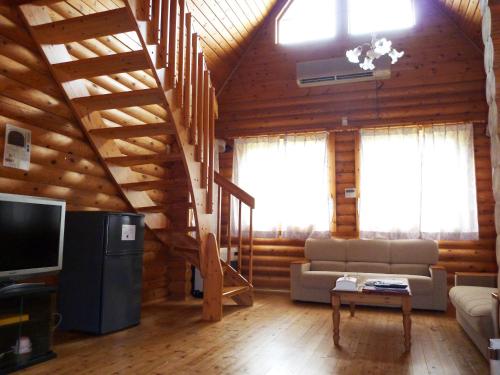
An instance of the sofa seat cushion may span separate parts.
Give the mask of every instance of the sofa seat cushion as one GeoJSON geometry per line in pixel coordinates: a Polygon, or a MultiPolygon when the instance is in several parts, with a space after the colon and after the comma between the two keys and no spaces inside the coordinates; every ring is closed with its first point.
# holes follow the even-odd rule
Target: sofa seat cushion
{"type": "Polygon", "coordinates": [[[347,273],[369,273],[386,274],[390,274],[390,265],[387,263],[363,262],[347,262],[346,269],[347,273]]]}
{"type": "Polygon", "coordinates": [[[331,289],[335,287],[336,280],[344,275],[344,272],[320,271],[305,271],[301,276],[301,282],[304,287],[310,288],[331,289]]]}
{"type": "Polygon", "coordinates": [[[461,310],[468,315],[474,317],[491,316],[492,301],[491,300],[491,293],[496,292],[497,288],[492,288],[473,286],[455,286],[449,291],[450,300],[456,308],[461,310]]]}
{"type": "Polygon", "coordinates": [[[497,292],[498,289],[494,288],[471,286],[455,286],[449,291],[450,300],[457,310],[457,314],[460,314],[475,331],[479,333],[484,337],[491,337],[494,331],[492,315],[492,301],[491,292],[497,292]]]}
{"type": "MultiPolygon", "coordinates": [[[[352,273],[348,273],[349,275],[358,277],[358,279],[365,279],[380,278],[384,279],[397,278],[408,278],[411,290],[413,295],[427,295],[432,294],[433,285],[430,277],[415,275],[399,275],[379,273],[359,273],[357,276],[352,273]]],[[[318,271],[306,271],[301,276],[301,282],[304,287],[311,288],[332,289],[335,285],[337,279],[345,274],[344,272],[318,271]]]]}

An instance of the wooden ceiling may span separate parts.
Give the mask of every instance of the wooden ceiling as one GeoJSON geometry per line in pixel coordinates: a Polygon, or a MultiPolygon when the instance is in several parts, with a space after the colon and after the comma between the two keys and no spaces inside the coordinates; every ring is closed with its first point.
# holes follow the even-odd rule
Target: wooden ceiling
{"type": "MultiPolygon", "coordinates": [[[[239,62],[257,31],[278,1],[279,0],[187,0],[188,8],[192,13],[194,18],[196,31],[200,34],[204,51],[207,58],[207,62],[212,72],[216,89],[219,91],[226,80],[239,62]]],[[[477,46],[482,49],[481,34],[481,16],[479,6],[479,0],[434,0],[442,5],[448,15],[477,46]]],[[[279,4],[285,4],[286,0],[280,0],[279,4]]]]}
{"type": "Polygon", "coordinates": [[[447,10],[449,14],[467,36],[478,46],[482,48],[481,35],[481,15],[479,3],[479,0],[438,0],[447,10]]]}
{"type": "Polygon", "coordinates": [[[278,0],[187,0],[188,9],[192,14],[195,21],[195,30],[200,34],[205,55],[217,90],[221,87],[244,53],[257,30],[278,0]]]}

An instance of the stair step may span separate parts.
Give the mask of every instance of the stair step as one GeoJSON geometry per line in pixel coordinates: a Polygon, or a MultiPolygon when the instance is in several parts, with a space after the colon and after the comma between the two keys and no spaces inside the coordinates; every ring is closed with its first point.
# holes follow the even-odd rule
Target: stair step
{"type": "Polygon", "coordinates": [[[167,123],[154,123],[150,124],[127,126],[107,128],[100,128],[88,130],[91,135],[109,139],[124,139],[140,137],[147,137],[161,135],[171,135],[175,134],[175,130],[173,126],[172,126],[167,123]]]}
{"type": "Polygon", "coordinates": [[[224,286],[223,289],[222,296],[225,297],[232,297],[249,291],[251,287],[244,285],[246,286],[224,286]]]}
{"type": "Polygon", "coordinates": [[[183,227],[162,228],[160,228],[152,230],[156,233],[164,233],[168,234],[172,233],[179,234],[185,234],[189,232],[192,232],[197,230],[197,226],[187,226],[183,227]]]}
{"type": "Polygon", "coordinates": [[[33,26],[33,35],[40,44],[61,44],[111,35],[134,31],[136,26],[134,21],[126,7],[87,15],[35,26],[33,26]]]}
{"type": "Polygon", "coordinates": [[[130,183],[125,183],[119,185],[123,188],[141,191],[155,189],[162,190],[166,190],[173,187],[180,187],[187,188],[187,181],[184,179],[176,179],[174,180],[158,180],[146,181],[130,183]]]}
{"type": "Polygon", "coordinates": [[[141,50],[129,52],[78,60],[53,65],[56,74],[60,81],[66,81],[112,74],[149,69],[150,67],[145,56],[145,52],[141,50]]]}
{"type": "Polygon", "coordinates": [[[99,95],[80,97],[72,99],[74,105],[84,108],[87,112],[95,111],[128,107],[149,105],[154,104],[163,104],[162,92],[158,89],[143,89],[141,90],[136,90],[99,95]]]}
{"type": "Polygon", "coordinates": [[[105,158],[106,161],[112,164],[123,166],[131,166],[149,164],[161,163],[178,161],[182,160],[182,155],[177,153],[173,154],[160,153],[162,154],[139,155],[135,156],[127,156],[111,157],[105,158]]]}
{"type": "Polygon", "coordinates": [[[194,206],[192,203],[188,202],[176,202],[176,203],[154,206],[149,206],[136,208],[137,211],[141,213],[147,214],[148,213],[160,213],[164,212],[168,210],[177,209],[184,209],[193,208],[194,206]]]}

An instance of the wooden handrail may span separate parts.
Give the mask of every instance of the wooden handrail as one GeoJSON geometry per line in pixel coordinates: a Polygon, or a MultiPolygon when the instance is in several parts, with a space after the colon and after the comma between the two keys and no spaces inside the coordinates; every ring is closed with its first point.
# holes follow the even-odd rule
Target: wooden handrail
{"type": "Polygon", "coordinates": [[[225,191],[229,193],[244,203],[248,206],[253,209],[255,208],[255,198],[253,197],[235,184],[230,181],[221,175],[217,172],[214,172],[214,179],[215,183],[222,187],[225,191]]]}

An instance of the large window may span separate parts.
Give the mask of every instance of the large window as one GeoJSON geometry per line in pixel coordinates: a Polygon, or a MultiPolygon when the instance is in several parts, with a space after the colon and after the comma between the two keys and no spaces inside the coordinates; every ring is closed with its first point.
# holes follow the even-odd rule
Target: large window
{"type": "Polygon", "coordinates": [[[403,29],[412,27],[415,23],[415,17],[413,4],[413,0],[348,0],[348,21],[350,34],[364,34],[385,31],[403,29]]]}
{"type": "Polygon", "coordinates": [[[413,128],[370,129],[361,131],[360,180],[360,199],[359,204],[360,236],[367,238],[406,238],[453,239],[457,240],[478,238],[478,226],[472,125],[466,125],[413,128]]]}
{"type": "Polygon", "coordinates": [[[336,0],[294,0],[289,2],[278,19],[278,36],[277,41],[281,44],[288,44],[330,38],[334,37],[336,33],[336,16],[335,12],[336,0]]]}
{"type": "MultiPolygon", "coordinates": [[[[257,237],[272,237],[305,238],[318,232],[325,233],[329,231],[331,207],[329,189],[327,159],[327,134],[313,134],[311,135],[291,135],[280,137],[276,136],[239,139],[235,140],[233,170],[233,179],[237,184],[256,198],[256,208],[254,212],[253,228],[257,237]]],[[[249,222],[242,222],[242,228],[244,232],[248,231],[249,222]]],[[[243,221],[247,215],[242,215],[243,221]]]]}

